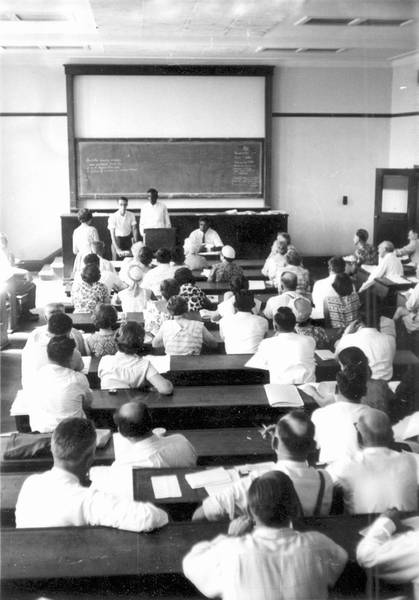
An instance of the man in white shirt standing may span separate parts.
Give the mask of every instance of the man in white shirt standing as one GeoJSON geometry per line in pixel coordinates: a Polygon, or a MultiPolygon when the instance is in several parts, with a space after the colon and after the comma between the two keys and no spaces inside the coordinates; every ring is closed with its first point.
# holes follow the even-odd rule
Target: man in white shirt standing
{"type": "Polygon", "coordinates": [[[112,527],[136,532],[149,531],[167,524],[169,518],[165,512],[151,504],[123,500],[89,486],[88,471],[94,459],[96,444],[96,433],[93,425],[88,419],[70,418],[61,422],[53,433],[51,447],[54,460],[54,467],[45,473],[32,475],[26,479],[19,494],[16,507],[16,527],[52,527],[98,525],[112,527]]]}
{"type": "Polygon", "coordinates": [[[253,314],[252,310],[255,305],[253,294],[247,291],[243,291],[235,295],[234,306],[237,312],[234,314],[223,317],[219,323],[221,337],[224,341],[225,345],[226,354],[255,354],[260,343],[268,332],[268,321],[263,317],[253,314]]]}
{"type": "Polygon", "coordinates": [[[337,292],[333,289],[332,284],[334,283],[336,275],[345,272],[345,262],[342,257],[334,256],[328,262],[329,275],[325,278],[316,281],[313,286],[312,295],[312,300],[316,309],[316,313],[319,317],[324,315],[325,302],[327,297],[334,297],[338,296],[337,292]]]}
{"type": "Polygon", "coordinates": [[[110,232],[112,244],[112,255],[114,260],[121,258],[129,255],[133,237],[134,242],[138,241],[138,233],[135,215],[127,210],[128,198],[121,196],[118,201],[118,211],[109,216],[108,223],[108,228],[110,232]]]}
{"type": "Polygon", "coordinates": [[[219,235],[215,230],[211,228],[211,224],[210,219],[206,216],[199,217],[199,228],[191,232],[189,236],[190,244],[199,247],[200,251],[204,251],[208,249],[219,249],[224,245],[219,235]]]}
{"type": "Polygon", "coordinates": [[[171,228],[171,223],[167,208],[165,204],[158,200],[158,191],[151,187],[147,192],[149,202],[141,208],[140,221],[139,227],[141,236],[144,238],[144,232],[146,229],[165,228],[171,228]]]}
{"type": "Polygon", "coordinates": [[[292,528],[293,520],[298,518],[299,509],[298,502],[292,482],[286,474],[279,472],[270,472],[253,481],[248,492],[249,517],[238,519],[230,525],[229,536],[221,535],[210,541],[204,541],[195,545],[183,560],[184,573],[204,595],[211,598],[220,596],[224,600],[265,600],[270,599],[283,600],[296,599],[312,600],[327,599],[328,588],[333,586],[343,570],[347,560],[346,551],[324,535],[316,531],[298,532],[292,528]]]}
{"type": "Polygon", "coordinates": [[[372,286],[374,285],[376,279],[381,278],[387,278],[403,276],[403,266],[400,259],[396,255],[394,251],[395,249],[393,243],[390,241],[384,241],[379,244],[378,249],[379,261],[378,265],[370,274],[367,280],[362,285],[358,291],[358,293],[362,293],[372,286]]]}

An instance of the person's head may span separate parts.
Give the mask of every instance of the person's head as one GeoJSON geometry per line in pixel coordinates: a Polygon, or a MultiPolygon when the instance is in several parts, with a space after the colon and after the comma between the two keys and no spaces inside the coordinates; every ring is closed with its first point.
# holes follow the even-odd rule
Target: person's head
{"type": "Polygon", "coordinates": [[[78,219],[80,223],[85,223],[89,224],[92,220],[93,219],[93,215],[91,211],[87,208],[83,208],[79,210],[78,215],[78,219]]]}
{"type": "Polygon", "coordinates": [[[254,298],[252,293],[248,291],[243,290],[235,294],[234,299],[234,305],[237,311],[243,312],[247,312],[251,313],[255,305],[254,298]]]}
{"type": "Polygon", "coordinates": [[[253,480],[248,492],[248,508],[251,516],[257,526],[275,527],[278,528],[289,526],[293,520],[302,516],[301,513],[300,503],[292,481],[286,474],[280,471],[270,471],[253,480]]]}
{"type": "Polygon", "coordinates": [[[231,263],[235,259],[236,255],[234,248],[228,245],[226,245],[222,247],[220,254],[221,260],[227,262],[231,263]]]}
{"type": "Polygon", "coordinates": [[[127,273],[127,278],[129,281],[129,288],[133,293],[132,295],[135,297],[139,296],[140,292],[141,292],[140,283],[142,281],[144,273],[142,269],[136,264],[134,263],[128,266],[127,273]]]}
{"type": "Polygon", "coordinates": [[[281,240],[279,239],[285,240],[285,241],[288,247],[291,243],[291,237],[288,232],[280,231],[279,231],[277,235],[277,240],[281,240]]]}
{"type": "Polygon", "coordinates": [[[100,240],[96,241],[92,241],[91,246],[92,252],[99,256],[99,257],[103,257],[105,246],[104,242],[100,240]]]}
{"type": "Polygon", "coordinates": [[[138,439],[150,435],[153,426],[151,414],[146,404],[139,402],[130,402],[123,404],[115,414],[114,420],[120,434],[124,437],[138,439]]]}
{"type": "Polygon", "coordinates": [[[351,346],[344,349],[339,353],[338,358],[341,370],[345,369],[347,367],[354,368],[358,368],[364,371],[368,380],[371,376],[371,370],[369,366],[369,362],[367,357],[363,351],[359,347],[351,346]]]}
{"type": "Polygon", "coordinates": [[[49,317],[47,323],[47,327],[48,333],[54,336],[68,336],[72,329],[73,323],[71,317],[63,311],[52,312],[49,317]]]}
{"type": "Polygon", "coordinates": [[[328,268],[330,273],[338,274],[340,273],[344,273],[345,271],[345,262],[342,257],[335,256],[331,258],[330,258],[328,262],[328,268]]]}
{"type": "Polygon", "coordinates": [[[368,375],[364,365],[358,365],[348,364],[337,373],[336,380],[339,393],[347,400],[353,403],[359,403],[362,397],[366,395],[367,391],[367,387],[368,375]]]}
{"type": "Polygon", "coordinates": [[[126,354],[132,355],[139,354],[143,351],[143,345],[145,333],[142,325],[134,321],[129,321],[122,323],[117,332],[115,337],[117,344],[118,350],[126,354]]]}
{"type": "Polygon", "coordinates": [[[296,323],[301,324],[306,322],[310,317],[312,309],[311,301],[304,297],[298,297],[290,302],[290,307],[296,319],[296,323]]]}
{"type": "Polygon", "coordinates": [[[388,415],[379,410],[371,408],[368,412],[363,413],[359,418],[357,424],[358,438],[359,442],[362,447],[389,447],[394,440],[392,427],[388,415]]]}
{"type": "Polygon", "coordinates": [[[185,255],[183,247],[179,246],[177,246],[171,250],[171,258],[172,262],[176,265],[183,265],[185,260],[185,255]]]}
{"type": "Polygon", "coordinates": [[[79,418],[66,418],[58,424],[53,433],[51,441],[51,449],[54,460],[54,465],[74,473],[82,480],[86,475],[88,470],[93,463],[96,445],[96,432],[94,426],[90,420],[79,418]]]}
{"type": "Polygon", "coordinates": [[[65,335],[60,336],[55,336],[50,339],[47,346],[47,353],[49,361],[57,364],[63,367],[70,367],[71,361],[76,344],[75,340],[65,335]]]}
{"type": "Polygon", "coordinates": [[[199,242],[194,242],[189,238],[185,238],[183,248],[185,256],[192,255],[197,255],[199,252],[201,245],[199,242]]]}
{"type": "Polygon", "coordinates": [[[131,246],[131,253],[134,260],[138,261],[139,259],[139,254],[140,250],[144,247],[144,243],[141,241],[136,241],[138,242],[134,242],[131,246]]]}
{"type": "Polygon", "coordinates": [[[168,300],[167,307],[168,312],[173,316],[181,316],[188,311],[188,304],[187,300],[183,297],[178,295],[174,295],[168,300]]]}
{"type": "Polygon", "coordinates": [[[277,455],[278,459],[301,461],[307,460],[310,455],[314,453],[316,446],[314,437],[315,433],[314,425],[309,416],[302,409],[294,409],[278,420],[272,440],[272,446],[277,455]]]}
{"type": "Polygon", "coordinates": [[[158,197],[158,193],[157,189],[153,188],[149,188],[147,191],[147,197],[151,204],[156,204],[158,197]]]}
{"type": "Polygon", "coordinates": [[[281,290],[285,292],[286,291],[294,291],[297,289],[298,279],[296,274],[290,271],[284,271],[281,275],[280,279],[281,283],[281,290]]]}
{"type": "Polygon", "coordinates": [[[174,279],[178,282],[179,286],[190,283],[193,284],[195,283],[195,278],[192,272],[189,268],[185,267],[182,267],[178,269],[177,268],[174,274],[174,279]]]}
{"type": "Polygon", "coordinates": [[[378,254],[380,258],[384,257],[386,254],[391,253],[394,251],[394,245],[391,241],[385,240],[380,243],[378,247],[378,254]]]}
{"type": "Polygon", "coordinates": [[[142,246],[138,251],[134,257],[136,259],[142,264],[147,267],[150,265],[153,259],[153,254],[152,250],[148,247],[146,246],[142,246]]]}
{"type": "Polygon", "coordinates": [[[411,228],[408,232],[408,240],[411,241],[416,241],[418,238],[418,233],[416,230],[412,229],[411,228]]]}
{"type": "Polygon", "coordinates": [[[203,232],[205,233],[210,227],[210,219],[206,216],[201,216],[199,219],[199,229],[203,232]]]}
{"type": "Polygon", "coordinates": [[[48,322],[51,316],[55,314],[61,314],[65,313],[65,308],[63,303],[56,302],[52,302],[45,305],[44,310],[44,317],[47,322],[48,322]]]}
{"type": "Polygon", "coordinates": [[[127,210],[128,200],[129,199],[124,196],[121,196],[118,200],[118,206],[119,212],[122,216],[123,215],[125,214],[127,210]]]}
{"type": "Polygon", "coordinates": [[[117,323],[118,317],[116,309],[112,305],[108,304],[100,304],[95,307],[93,321],[97,329],[115,329],[117,323]]]}
{"type": "Polygon", "coordinates": [[[286,253],[286,260],[289,265],[294,266],[300,266],[301,264],[301,258],[299,254],[293,249],[289,249],[286,253]]]}
{"type": "Polygon", "coordinates": [[[3,249],[7,249],[8,247],[8,238],[6,234],[2,232],[0,234],[0,247],[3,249]]]}
{"type": "Polygon", "coordinates": [[[180,290],[180,286],[177,280],[173,278],[169,278],[162,281],[160,285],[160,291],[163,298],[167,301],[173,296],[178,295],[180,290]]]}
{"type": "Polygon", "coordinates": [[[296,318],[292,310],[288,307],[279,307],[274,317],[273,321],[274,323],[274,328],[279,332],[293,332],[296,324],[296,318]]]}
{"type": "Polygon", "coordinates": [[[231,278],[230,283],[230,289],[234,294],[239,292],[241,291],[245,291],[249,289],[249,282],[247,278],[243,275],[236,275],[231,278]]]}
{"type": "Polygon", "coordinates": [[[166,248],[161,248],[156,251],[155,257],[158,263],[163,264],[169,264],[171,259],[171,251],[166,248]]]}
{"type": "Polygon", "coordinates": [[[288,249],[288,245],[287,241],[283,235],[283,234],[277,236],[276,245],[277,250],[280,255],[286,255],[288,249]]]}
{"type": "Polygon", "coordinates": [[[367,243],[367,242],[369,235],[367,230],[360,228],[355,232],[354,239],[354,244],[360,243],[363,244],[367,243]]]}
{"type": "Polygon", "coordinates": [[[99,267],[96,265],[91,263],[86,265],[83,269],[81,273],[81,279],[86,283],[92,285],[100,280],[101,275],[99,267]]]}
{"type": "Polygon", "coordinates": [[[95,265],[99,268],[100,263],[100,259],[98,254],[94,253],[89,253],[84,256],[83,261],[83,262],[85,266],[90,265],[95,265]]]}
{"type": "Polygon", "coordinates": [[[335,278],[333,284],[332,282],[332,287],[338,295],[342,297],[350,295],[353,291],[353,284],[351,278],[345,273],[338,273],[335,278]]]}

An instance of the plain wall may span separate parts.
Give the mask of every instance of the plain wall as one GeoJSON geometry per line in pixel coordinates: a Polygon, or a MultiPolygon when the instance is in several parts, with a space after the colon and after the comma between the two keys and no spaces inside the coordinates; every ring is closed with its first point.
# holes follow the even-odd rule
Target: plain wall
{"type": "MultiPolygon", "coordinates": [[[[402,116],[391,119],[390,138],[390,155],[389,166],[395,168],[412,168],[414,164],[419,165],[419,115],[413,116],[402,116]]],[[[418,75],[417,64],[412,63],[396,65],[393,69],[392,78],[392,114],[398,114],[419,111],[419,94],[418,75]]]]}

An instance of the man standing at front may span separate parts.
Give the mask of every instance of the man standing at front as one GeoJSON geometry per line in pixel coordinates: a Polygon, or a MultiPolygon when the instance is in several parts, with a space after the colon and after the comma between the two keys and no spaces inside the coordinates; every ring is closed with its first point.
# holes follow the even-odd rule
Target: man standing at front
{"type": "Polygon", "coordinates": [[[144,239],[144,232],[146,229],[165,228],[170,228],[171,224],[170,219],[166,205],[158,200],[158,191],[151,187],[147,192],[149,202],[142,207],[140,218],[140,232],[143,239],[144,239]]]}
{"type": "Polygon", "coordinates": [[[130,254],[130,250],[132,243],[132,237],[134,242],[138,241],[138,234],[135,216],[132,212],[127,211],[128,199],[125,197],[121,196],[118,201],[119,210],[109,216],[108,223],[108,228],[110,232],[112,243],[112,256],[114,261],[130,254]]]}

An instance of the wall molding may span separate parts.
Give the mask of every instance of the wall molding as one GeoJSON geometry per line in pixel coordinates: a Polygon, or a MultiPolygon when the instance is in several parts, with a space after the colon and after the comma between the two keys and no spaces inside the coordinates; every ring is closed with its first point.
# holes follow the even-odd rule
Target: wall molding
{"type": "Polygon", "coordinates": [[[302,117],[315,118],[391,118],[402,117],[417,116],[419,115],[419,111],[411,111],[413,112],[397,113],[341,113],[317,112],[319,113],[299,112],[292,113],[286,112],[272,112],[272,118],[302,117]]]}
{"type": "Polygon", "coordinates": [[[67,112],[0,112],[0,117],[67,117],[67,112]]]}

